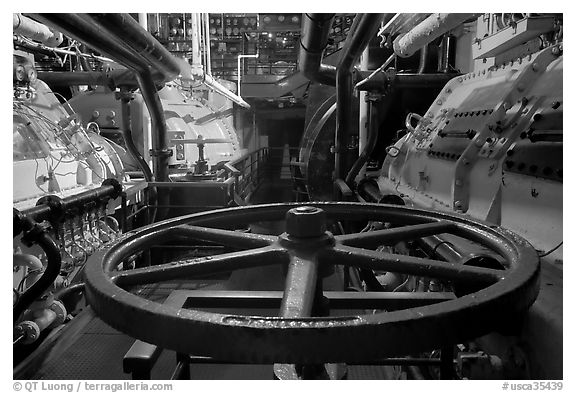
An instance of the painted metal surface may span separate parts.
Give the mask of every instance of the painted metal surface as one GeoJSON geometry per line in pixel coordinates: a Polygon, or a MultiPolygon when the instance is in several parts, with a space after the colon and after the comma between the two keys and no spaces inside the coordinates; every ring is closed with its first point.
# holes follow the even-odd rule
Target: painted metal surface
{"type": "MultiPolygon", "coordinates": [[[[115,328],[139,339],[181,352],[231,361],[308,364],[347,361],[359,361],[420,351],[487,333],[512,315],[525,311],[537,297],[539,282],[539,261],[535,252],[527,242],[513,233],[456,215],[386,205],[341,203],[283,204],[263,205],[219,210],[172,219],[131,232],[119,241],[109,245],[90,259],[85,271],[87,300],[101,318],[115,328]],[[374,240],[375,233],[358,234],[356,238],[333,236],[328,232],[318,237],[298,238],[286,233],[280,236],[250,235],[227,231],[198,229],[198,225],[217,226],[282,219],[290,209],[304,206],[323,209],[329,219],[352,220],[381,220],[403,225],[407,237],[448,231],[482,244],[503,257],[506,262],[506,270],[496,270],[373,251],[348,245],[367,237],[374,240]],[[283,308],[289,317],[267,317],[220,314],[170,307],[143,299],[122,289],[118,285],[151,280],[160,281],[181,275],[233,270],[245,267],[269,264],[293,264],[293,272],[287,281],[284,297],[291,293],[302,297],[291,303],[295,308],[283,308]],[[462,283],[482,284],[480,290],[453,300],[396,311],[341,317],[315,317],[309,313],[310,290],[317,267],[334,264],[354,265],[435,277],[462,283]],[[193,239],[197,235],[224,244],[231,238],[242,248],[247,250],[121,272],[114,271],[121,261],[138,250],[176,237],[193,239]],[[305,261],[300,267],[294,266],[298,260],[305,261]]],[[[377,232],[384,239],[390,236],[387,230],[377,232]]]]}
{"type": "MultiPolygon", "coordinates": [[[[487,220],[520,234],[542,251],[550,250],[562,241],[562,167],[556,155],[562,148],[563,57],[560,46],[552,46],[535,55],[528,55],[504,66],[481,70],[457,77],[448,83],[412,132],[390,147],[377,181],[382,195],[399,194],[411,206],[449,211],[460,211],[478,219],[487,220]]],[[[555,252],[553,263],[562,265],[561,249],[555,252]]]]}

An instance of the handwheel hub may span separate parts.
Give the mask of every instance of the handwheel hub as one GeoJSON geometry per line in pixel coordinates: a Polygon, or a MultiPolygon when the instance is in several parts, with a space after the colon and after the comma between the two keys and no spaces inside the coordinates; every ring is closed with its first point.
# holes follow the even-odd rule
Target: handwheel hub
{"type": "Polygon", "coordinates": [[[286,232],[291,236],[298,238],[309,238],[322,236],[326,231],[326,213],[322,209],[312,206],[301,206],[289,210],[286,214],[286,232]]]}

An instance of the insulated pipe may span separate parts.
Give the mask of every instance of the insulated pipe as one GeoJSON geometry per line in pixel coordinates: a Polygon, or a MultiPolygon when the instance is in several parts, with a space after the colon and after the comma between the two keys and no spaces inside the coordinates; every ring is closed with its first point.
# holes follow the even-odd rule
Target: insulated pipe
{"type": "Polygon", "coordinates": [[[370,14],[358,14],[355,19],[347,38],[343,49],[337,69],[336,80],[337,114],[337,119],[335,135],[335,160],[334,179],[338,179],[342,177],[342,172],[346,167],[346,154],[343,154],[350,132],[353,127],[352,108],[352,97],[353,93],[352,72],[353,67],[357,59],[373,37],[378,29],[383,16],[379,14],[368,13],[370,14]]]}
{"type": "Polygon", "coordinates": [[[302,19],[302,30],[300,42],[300,48],[298,60],[298,65],[300,70],[304,76],[312,81],[331,86],[335,86],[336,82],[336,68],[330,65],[322,64],[323,53],[328,43],[328,38],[333,19],[336,14],[303,14],[302,19]]]}
{"type": "Polygon", "coordinates": [[[467,20],[475,17],[480,14],[460,13],[434,13],[408,32],[395,40],[393,45],[395,53],[401,57],[409,57],[424,46],[430,43],[445,33],[455,28],[467,20]]]}
{"type": "Polygon", "coordinates": [[[53,31],[43,24],[37,22],[19,13],[13,13],[13,34],[17,35],[21,35],[50,47],[58,47],[63,41],[62,33],[53,31]]]}
{"type": "Polygon", "coordinates": [[[427,13],[416,13],[414,14],[398,13],[391,18],[378,32],[378,36],[393,35],[404,33],[410,30],[421,22],[425,19],[431,14],[427,13]]]}
{"type": "MultiPolygon", "coordinates": [[[[46,231],[40,230],[33,234],[34,238],[29,240],[39,245],[45,253],[47,258],[46,268],[43,275],[27,290],[20,296],[13,308],[13,322],[16,323],[24,311],[39,297],[47,291],[59,275],[62,261],[59,248],[55,242],[46,231]]],[[[37,225],[29,218],[24,221],[25,230],[29,231],[34,229],[37,225]]]]}

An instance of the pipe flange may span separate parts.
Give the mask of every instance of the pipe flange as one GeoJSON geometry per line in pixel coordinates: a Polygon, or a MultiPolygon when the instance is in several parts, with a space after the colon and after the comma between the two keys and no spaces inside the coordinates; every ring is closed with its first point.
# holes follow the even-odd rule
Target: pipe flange
{"type": "Polygon", "coordinates": [[[39,326],[35,322],[31,321],[24,321],[19,323],[15,329],[16,333],[15,335],[17,336],[22,334],[24,337],[22,341],[23,344],[30,344],[36,341],[39,337],[41,332],[39,326]]]}
{"type": "Polygon", "coordinates": [[[48,195],[41,198],[37,201],[36,206],[47,205],[50,209],[50,220],[55,222],[63,219],[65,214],[65,209],[64,204],[62,198],[55,195],[48,195]]]}
{"type": "Polygon", "coordinates": [[[111,186],[115,189],[111,197],[112,198],[114,199],[122,195],[123,189],[122,185],[117,179],[111,178],[107,178],[109,179],[104,180],[102,184],[102,186],[111,186]]]}
{"type": "Polygon", "coordinates": [[[59,326],[65,322],[67,315],[67,311],[63,303],[57,300],[54,300],[50,306],[49,309],[55,313],[56,314],[56,318],[52,324],[50,325],[53,327],[59,326]]]}

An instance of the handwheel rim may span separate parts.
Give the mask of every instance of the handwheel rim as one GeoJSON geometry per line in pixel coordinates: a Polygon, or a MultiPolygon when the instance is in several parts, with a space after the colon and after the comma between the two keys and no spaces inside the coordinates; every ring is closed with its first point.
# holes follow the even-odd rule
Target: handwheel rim
{"type": "Polygon", "coordinates": [[[98,316],[113,327],[135,338],[180,352],[212,357],[233,362],[290,363],[308,364],[351,361],[358,362],[371,360],[378,357],[404,355],[488,333],[506,315],[525,311],[537,298],[539,286],[539,258],[528,242],[514,233],[454,214],[442,213],[389,205],[324,202],[258,205],[192,214],[148,226],[127,234],[90,257],[85,269],[87,300],[98,316]],[[410,220],[445,220],[455,222],[471,235],[489,239],[498,252],[509,260],[511,265],[505,278],[477,292],[436,304],[395,311],[346,317],[286,318],[277,317],[241,316],[175,308],[141,298],[116,286],[104,269],[138,240],[181,224],[204,224],[233,216],[237,220],[243,220],[252,213],[278,218],[278,212],[309,204],[324,209],[328,215],[358,216],[370,215],[374,221],[384,217],[404,217],[410,220]]]}

